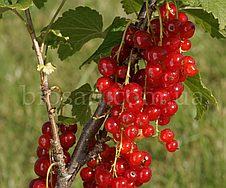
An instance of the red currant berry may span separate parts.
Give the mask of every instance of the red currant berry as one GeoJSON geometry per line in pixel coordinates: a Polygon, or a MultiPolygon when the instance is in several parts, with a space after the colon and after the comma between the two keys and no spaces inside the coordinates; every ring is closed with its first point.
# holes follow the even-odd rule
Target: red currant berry
{"type": "Polygon", "coordinates": [[[92,168],[90,167],[84,167],[80,172],[80,177],[81,177],[83,181],[90,182],[94,180],[95,174],[92,168]]]}
{"type": "Polygon", "coordinates": [[[140,111],[143,107],[144,103],[143,98],[141,98],[133,102],[131,102],[129,103],[125,101],[125,106],[126,110],[127,110],[131,112],[136,113],[140,111]]]}
{"type": "Polygon", "coordinates": [[[111,87],[106,88],[103,94],[103,95],[105,102],[109,104],[110,105],[118,105],[122,104],[123,100],[123,92],[122,92],[120,87],[114,84],[110,86],[111,87]]]}
{"type": "Polygon", "coordinates": [[[66,165],[67,166],[70,160],[70,153],[68,151],[64,150],[63,153],[64,151],[64,157],[65,155],[64,161],[66,165]]]}
{"type": "Polygon", "coordinates": [[[151,106],[146,107],[144,111],[148,116],[150,121],[154,121],[158,119],[161,114],[161,112],[160,108],[155,105],[151,105],[151,106]]]}
{"type": "Polygon", "coordinates": [[[162,77],[162,73],[163,71],[162,66],[156,63],[149,63],[146,67],[146,71],[145,69],[148,80],[149,79],[151,79],[156,80],[162,77]]]}
{"type": "Polygon", "coordinates": [[[184,39],[180,42],[182,43],[181,46],[181,50],[186,51],[188,51],[191,47],[191,41],[188,39],[184,39]]]}
{"type": "Polygon", "coordinates": [[[170,96],[169,92],[165,89],[161,88],[157,89],[156,89],[153,94],[153,103],[157,106],[163,106],[167,105],[167,104],[170,100],[170,96]]]}
{"type": "Polygon", "coordinates": [[[126,66],[122,66],[118,67],[117,71],[117,75],[118,77],[123,79],[126,78],[127,71],[128,67],[126,66]]]}
{"type": "Polygon", "coordinates": [[[122,176],[118,176],[120,177],[115,178],[112,183],[112,188],[128,188],[128,182],[126,178],[122,176]]]}
{"type": "MultiPolygon", "coordinates": [[[[159,35],[160,33],[160,23],[159,18],[155,18],[157,19],[153,19],[151,22],[152,28],[155,33],[159,35]]],[[[164,28],[165,24],[163,21],[163,26],[164,28]]]]}
{"type": "Polygon", "coordinates": [[[178,82],[178,84],[177,82],[172,90],[169,90],[171,98],[171,100],[175,100],[179,98],[180,98],[181,95],[184,89],[184,85],[180,82],[178,82]]]}
{"type": "Polygon", "coordinates": [[[134,102],[142,97],[142,89],[140,85],[136,83],[130,83],[126,85],[123,88],[124,99],[129,103],[130,102],[134,102]]]}
{"type": "Polygon", "coordinates": [[[111,117],[106,120],[104,125],[108,132],[112,134],[119,133],[121,128],[121,126],[120,122],[117,118],[113,117],[111,117]]]}
{"type": "Polygon", "coordinates": [[[77,124],[75,123],[76,124],[69,125],[69,131],[74,133],[75,135],[77,131],[77,124]]]}
{"type": "Polygon", "coordinates": [[[51,144],[50,142],[51,138],[49,135],[45,134],[44,134],[40,136],[38,142],[39,146],[44,149],[46,149],[50,148],[51,144]]]}
{"type": "Polygon", "coordinates": [[[138,133],[138,129],[136,125],[131,125],[127,127],[126,126],[125,132],[125,136],[128,138],[126,139],[131,139],[132,140],[137,137],[138,133]]]}
{"type": "Polygon", "coordinates": [[[180,37],[183,38],[191,38],[194,34],[195,30],[195,26],[194,23],[190,22],[192,21],[189,21],[185,22],[183,25],[182,23],[182,28],[180,33],[180,37]]]}
{"type": "Polygon", "coordinates": [[[67,131],[69,131],[69,127],[61,123],[60,125],[60,129],[61,133],[63,133],[67,131]]]}
{"type": "MultiPolygon", "coordinates": [[[[132,145],[130,141],[126,139],[125,139],[123,140],[122,141],[122,146],[121,153],[127,153],[131,151],[132,145]]],[[[120,143],[117,145],[120,146],[120,143]]]]}
{"type": "Polygon", "coordinates": [[[33,188],[33,186],[37,181],[41,181],[39,180],[41,179],[37,178],[32,180],[31,181],[29,184],[29,188],[33,188]]]}
{"type": "Polygon", "coordinates": [[[38,146],[37,151],[37,155],[39,158],[43,157],[47,157],[48,159],[49,155],[49,150],[41,148],[42,147],[38,146]]]}
{"type": "Polygon", "coordinates": [[[181,53],[177,53],[173,52],[169,54],[167,59],[166,62],[166,66],[170,69],[174,70],[178,70],[182,68],[184,63],[184,58],[182,54],[181,53]]]}
{"type": "Polygon", "coordinates": [[[158,125],[162,126],[167,125],[170,121],[171,117],[170,119],[170,116],[165,116],[161,115],[159,118],[158,123],[158,125]]]}
{"type": "Polygon", "coordinates": [[[147,31],[143,30],[139,30],[135,32],[133,36],[133,40],[135,45],[139,48],[141,49],[145,49],[149,47],[151,43],[151,36],[147,31]]]}
{"type": "Polygon", "coordinates": [[[128,125],[132,124],[134,121],[134,114],[132,112],[128,111],[124,111],[124,113],[123,111],[120,117],[120,120],[123,124],[128,125]]]}
{"type": "Polygon", "coordinates": [[[144,137],[149,138],[153,136],[154,135],[154,131],[155,131],[153,126],[151,125],[149,125],[145,127],[142,132],[144,137]]]}
{"type": "Polygon", "coordinates": [[[145,56],[148,63],[156,63],[160,64],[164,62],[167,56],[167,52],[163,47],[159,46],[153,46],[155,47],[151,47],[146,50],[146,56],[145,56]]]}
{"type": "Polygon", "coordinates": [[[163,73],[162,78],[162,82],[169,84],[169,85],[174,84],[179,80],[179,72],[177,71],[172,70],[168,69],[166,69],[163,73]]]}
{"type": "Polygon", "coordinates": [[[105,90],[107,88],[113,84],[113,80],[111,78],[107,77],[101,77],[97,80],[96,85],[96,86],[99,92],[103,94],[103,93],[105,90]]]}
{"type": "Polygon", "coordinates": [[[43,178],[45,178],[47,176],[47,172],[50,165],[49,159],[45,157],[42,157],[38,159],[35,164],[34,169],[35,173],[39,176],[43,178]]]}
{"type": "Polygon", "coordinates": [[[170,152],[175,152],[177,150],[178,146],[178,142],[176,140],[172,140],[166,143],[166,149],[170,152]]]}
{"type": "Polygon", "coordinates": [[[99,71],[102,75],[107,77],[112,76],[116,73],[117,69],[117,63],[113,58],[109,57],[105,57],[101,59],[100,60],[98,63],[98,69],[99,71]]]}
{"type": "Polygon", "coordinates": [[[110,155],[111,149],[109,145],[108,144],[104,144],[104,151],[100,153],[101,158],[102,157],[106,157],[110,155]]]}
{"type": "Polygon", "coordinates": [[[149,119],[148,115],[144,112],[137,112],[139,113],[135,113],[134,120],[134,125],[135,125],[140,129],[142,129],[149,125],[149,119]]]}
{"type": "Polygon", "coordinates": [[[146,151],[142,151],[144,155],[144,161],[142,162],[143,166],[147,167],[151,165],[152,159],[150,154],[146,151]]]}
{"type": "Polygon", "coordinates": [[[188,18],[186,14],[182,12],[178,12],[178,19],[181,23],[182,24],[188,21],[188,18]]]}
{"type": "Polygon", "coordinates": [[[145,167],[141,169],[140,169],[137,174],[138,175],[137,180],[143,183],[148,183],[146,182],[150,181],[152,174],[152,172],[150,168],[146,167],[145,167]]]}
{"type": "Polygon", "coordinates": [[[72,147],[75,143],[76,139],[74,133],[67,131],[63,133],[60,135],[60,141],[63,148],[67,150],[72,147]]]}
{"type": "MultiPolygon", "coordinates": [[[[32,188],[46,188],[46,184],[45,181],[41,180],[37,180],[34,184],[32,188]]],[[[49,186],[47,187],[49,188],[49,186]]]]}
{"type": "Polygon", "coordinates": [[[198,71],[196,65],[191,63],[188,63],[184,65],[184,69],[185,73],[189,76],[195,76],[196,75],[198,71]]]}
{"type": "Polygon", "coordinates": [[[174,115],[177,111],[178,110],[178,106],[176,102],[175,101],[172,101],[168,102],[167,106],[166,106],[163,108],[162,108],[161,112],[162,110],[162,115],[165,116],[170,116],[170,117],[174,115]]]}
{"type": "Polygon", "coordinates": [[[120,105],[116,105],[118,106],[113,106],[111,110],[111,117],[116,117],[117,119],[122,111],[122,106],[120,105]]]}
{"type": "Polygon", "coordinates": [[[52,137],[51,126],[51,124],[49,120],[48,122],[44,123],[42,127],[42,133],[45,134],[50,135],[48,136],[52,137]]]}
{"type": "Polygon", "coordinates": [[[131,51],[129,47],[125,45],[123,46],[119,54],[118,55],[118,52],[120,45],[115,46],[112,50],[111,53],[112,58],[116,60],[116,62],[118,58],[117,56],[119,55],[119,63],[123,62],[130,54],[130,50],[131,51]]]}
{"type": "Polygon", "coordinates": [[[182,25],[180,21],[176,19],[171,19],[166,25],[166,29],[170,35],[176,35],[180,32],[181,28],[182,25]]]}
{"type": "MultiPolygon", "coordinates": [[[[134,46],[133,37],[134,33],[138,30],[138,28],[134,26],[130,26],[127,30],[126,32],[125,39],[125,44],[130,47],[133,47],[134,46]]],[[[125,30],[123,33],[124,35],[125,30]]]]}
{"type": "Polygon", "coordinates": [[[168,10],[165,2],[164,5],[163,3],[160,7],[160,10],[161,16],[164,22],[168,22],[167,21],[176,17],[176,6],[174,4],[170,3],[169,2],[169,7],[170,9],[168,10]]]}
{"type": "Polygon", "coordinates": [[[124,175],[124,174],[126,170],[128,165],[127,166],[127,161],[126,160],[122,158],[118,158],[116,162],[115,168],[117,176],[124,175]]]}
{"type": "Polygon", "coordinates": [[[170,36],[163,38],[162,46],[163,46],[168,53],[175,51],[179,49],[181,45],[181,39],[176,35],[170,35],[170,36]]]}
{"type": "Polygon", "coordinates": [[[130,156],[129,161],[134,165],[141,165],[142,161],[143,159],[144,161],[144,155],[142,151],[138,150],[134,151],[130,156]]]}
{"type": "Polygon", "coordinates": [[[124,174],[124,176],[128,181],[129,182],[135,182],[137,179],[137,171],[130,168],[126,170],[124,174]]]}
{"type": "Polygon", "coordinates": [[[142,69],[138,70],[134,76],[134,82],[140,84],[138,85],[142,85],[144,83],[145,77],[145,69],[142,69]]]}
{"type": "Polygon", "coordinates": [[[99,184],[101,186],[105,185],[106,186],[110,186],[112,184],[113,178],[112,174],[107,170],[103,169],[100,170],[95,173],[95,179],[98,185],[99,184]]]}
{"type": "Polygon", "coordinates": [[[188,63],[196,64],[195,63],[195,61],[192,57],[188,56],[184,56],[184,65],[188,63]]]}
{"type": "Polygon", "coordinates": [[[168,142],[174,139],[174,133],[171,129],[167,128],[165,129],[163,129],[160,134],[160,137],[163,142],[168,142]]]}

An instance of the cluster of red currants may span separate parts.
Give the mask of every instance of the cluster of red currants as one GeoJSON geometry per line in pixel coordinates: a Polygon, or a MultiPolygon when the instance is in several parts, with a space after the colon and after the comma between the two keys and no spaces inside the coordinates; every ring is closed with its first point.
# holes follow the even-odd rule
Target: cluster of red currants
{"type": "Polygon", "coordinates": [[[183,52],[191,49],[191,43],[189,39],[192,37],[195,31],[195,26],[192,22],[188,21],[188,17],[182,12],[177,12],[175,5],[170,3],[167,6],[165,2],[160,8],[161,17],[151,20],[147,30],[140,30],[134,26],[129,26],[122,36],[122,44],[113,48],[111,52],[111,57],[105,57],[100,60],[98,64],[98,70],[103,76],[97,80],[96,85],[99,91],[103,95],[105,102],[112,106],[110,117],[106,120],[104,125],[107,131],[112,134],[114,139],[118,144],[116,148],[105,145],[105,154],[109,149],[111,161],[106,161],[106,156],[99,155],[101,159],[88,163],[88,166],[81,170],[81,176],[84,181],[84,187],[121,187],[138,187],[147,182],[151,179],[151,171],[149,167],[151,160],[151,156],[146,152],[138,150],[134,141],[154,136],[158,138],[158,141],[165,145],[168,152],[173,152],[177,150],[178,144],[174,137],[174,132],[168,128],[158,131],[158,125],[163,126],[169,124],[171,117],[178,111],[178,104],[174,101],[181,96],[184,89],[182,82],[186,80],[187,76],[195,76],[197,73],[197,68],[195,64],[195,60],[189,56],[183,56],[183,52]],[[140,69],[139,66],[132,65],[131,60],[135,53],[137,58],[143,60],[146,68],[140,69]],[[150,120],[155,122],[155,128],[150,124],[150,120]]]}
{"type": "MultiPolygon", "coordinates": [[[[37,149],[37,153],[38,159],[35,164],[34,169],[35,173],[40,177],[37,178],[32,180],[29,185],[29,188],[46,188],[46,182],[47,172],[50,166],[54,161],[52,161],[51,142],[52,137],[51,126],[50,122],[49,121],[45,123],[44,123],[42,127],[42,133],[44,134],[39,137],[38,142],[39,145],[37,149]]],[[[66,165],[66,167],[70,160],[70,154],[68,151],[75,143],[76,139],[75,134],[77,131],[77,124],[69,125],[69,127],[64,125],[65,124],[60,124],[59,131],[61,133],[60,138],[61,145],[63,148],[65,158],[64,160],[66,165]]],[[[53,165],[53,169],[49,175],[49,187],[55,187],[55,185],[57,181],[57,172],[53,165]]]]}
{"type": "Polygon", "coordinates": [[[125,148],[121,152],[120,156],[117,156],[117,150],[115,146],[110,147],[109,145],[105,144],[104,147],[104,152],[101,152],[98,158],[95,158],[91,161],[87,163],[87,167],[85,167],[81,170],[80,175],[83,181],[83,186],[86,188],[105,188],[110,187],[114,188],[125,187],[138,187],[147,182],[151,179],[151,174],[152,174],[151,170],[149,166],[152,160],[151,155],[147,152],[138,150],[137,146],[134,142],[132,145],[132,149],[130,144],[127,146],[129,147],[121,146],[125,148]],[[131,149],[133,150],[133,153],[130,153],[131,149]],[[115,176],[114,178],[113,173],[115,176]]]}

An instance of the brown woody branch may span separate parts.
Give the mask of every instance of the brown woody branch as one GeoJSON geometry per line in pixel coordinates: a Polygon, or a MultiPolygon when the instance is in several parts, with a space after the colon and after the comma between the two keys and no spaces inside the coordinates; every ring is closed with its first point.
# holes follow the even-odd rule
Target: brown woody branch
{"type": "MultiPolygon", "coordinates": [[[[40,74],[41,81],[41,85],[43,96],[42,94],[42,99],[45,103],[48,114],[49,119],[51,123],[52,137],[53,158],[57,168],[58,172],[58,176],[60,180],[60,184],[65,185],[67,184],[67,174],[65,166],[63,150],[61,146],[59,137],[58,132],[58,127],[55,120],[55,109],[52,107],[50,99],[50,95],[52,91],[48,86],[48,83],[46,75],[42,72],[40,74]]],[[[29,9],[26,9],[25,12],[26,17],[28,26],[28,31],[32,40],[36,55],[38,60],[38,64],[44,64],[41,51],[39,45],[37,41],[36,36],[33,25],[29,9]]]]}

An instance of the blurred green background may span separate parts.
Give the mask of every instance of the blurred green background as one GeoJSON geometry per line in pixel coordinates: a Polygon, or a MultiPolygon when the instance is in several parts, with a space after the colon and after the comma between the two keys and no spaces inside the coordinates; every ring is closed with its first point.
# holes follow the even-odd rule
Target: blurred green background
{"type": "MultiPolygon", "coordinates": [[[[181,104],[177,113],[172,119],[168,127],[172,128],[175,133],[175,137],[179,142],[180,150],[174,153],[167,152],[165,148],[154,139],[146,139],[138,142],[138,147],[142,150],[146,150],[151,153],[153,160],[151,167],[153,173],[152,180],[142,187],[167,188],[212,188],[217,187],[221,188],[226,187],[226,128],[224,122],[224,117],[226,114],[225,101],[226,81],[226,41],[211,38],[208,34],[204,33],[201,28],[197,26],[196,34],[191,40],[193,45],[191,50],[187,53],[195,59],[198,66],[204,83],[213,93],[217,99],[219,104],[219,111],[215,106],[210,105],[208,112],[204,115],[203,119],[198,122],[194,120],[195,114],[195,108],[192,104],[192,99],[187,89],[179,102],[182,103],[187,100],[186,104],[181,104]]],[[[45,107],[43,103],[40,99],[40,84],[39,75],[36,70],[37,62],[34,52],[31,48],[32,44],[26,29],[20,20],[12,12],[8,12],[3,15],[4,19],[0,20],[0,80],[1,84],[0,91],[0,188],[23,188],[28,187],[30,180],[37,178],[33,170],[34,164],[37,159],[36,155],[37,141],[41,133],[41,127],[48,119],[45,107]]],[[[95,63],[85,66],[80,71],[78,67],[100,44],[102,39],[96,39],[83,46],[82,50],[62,63],[57,57],[56,51],[50,51],[48,55],[48,60],[57,66],[57,70],[49,78],[50,85],[56,85],[62,88],[67,97],[69,92],[87,82],[93,85],[100,75],[97,70],[97,67],[95,63]]],[[[120,0],[96,1],[98,0],[77,0],[66,3],[62,12],[80,5],[90,7],[97,10],[103,15],[104,29],[110,24],[115,16],[126,16],[121,7],[120,0]]],[[[40,11],[34,7],[30,8],[36,31],[38,34],[42,28],[48,24],[57,7],[61,1],[57,1],[49,0],[45,7],[40,11]]],[[[82,183],[79,177],[77,177],[72,187],[82,187],[82,183]]],[[[57,99],[54,95],[51,102],[56,103],[57,99]]]]}

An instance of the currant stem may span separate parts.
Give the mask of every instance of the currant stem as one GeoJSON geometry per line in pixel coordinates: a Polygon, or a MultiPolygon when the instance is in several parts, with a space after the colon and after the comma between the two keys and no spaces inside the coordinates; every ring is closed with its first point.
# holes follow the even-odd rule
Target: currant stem
{"type": "Polygon", "coordinates": [[[155,6],[156,10],[157,10],[159,15],[160,29],[160,40],[158,44],[160,46],[162,46],[163,32],[163,28],[162,19],[161,15],[160,10],[157,6],[155,6]]]}
{"type": "MultiPolygon", "coordinates": [[[[47,172],[46,181],[46,187],[48,187],[48,177],[52,168],[55,164],[56,163],[52,163],[49,167],[47,172]]],[[[51,182],[52,182],[52,181],[51,180],[51,182]]]]}
{"type": "Polygon", "coordinates": [[[127,85],[129,83],[130,75],[130,69],[132,60],[133,48],[130,53],[129,64],[128,65],[126,77],[125,81],[125,85],[127,85]]]}
{"type": "Polygon", "coordinates": [[[63,0],[55,13],[50,22],[47,28],[44,36],[42,40],[40,50],[42,54],[44,47],[44,45],[45,41],[48,35],[50,29],[54,21],[62,8],[66,1],[67,0],[63,0]]]}

